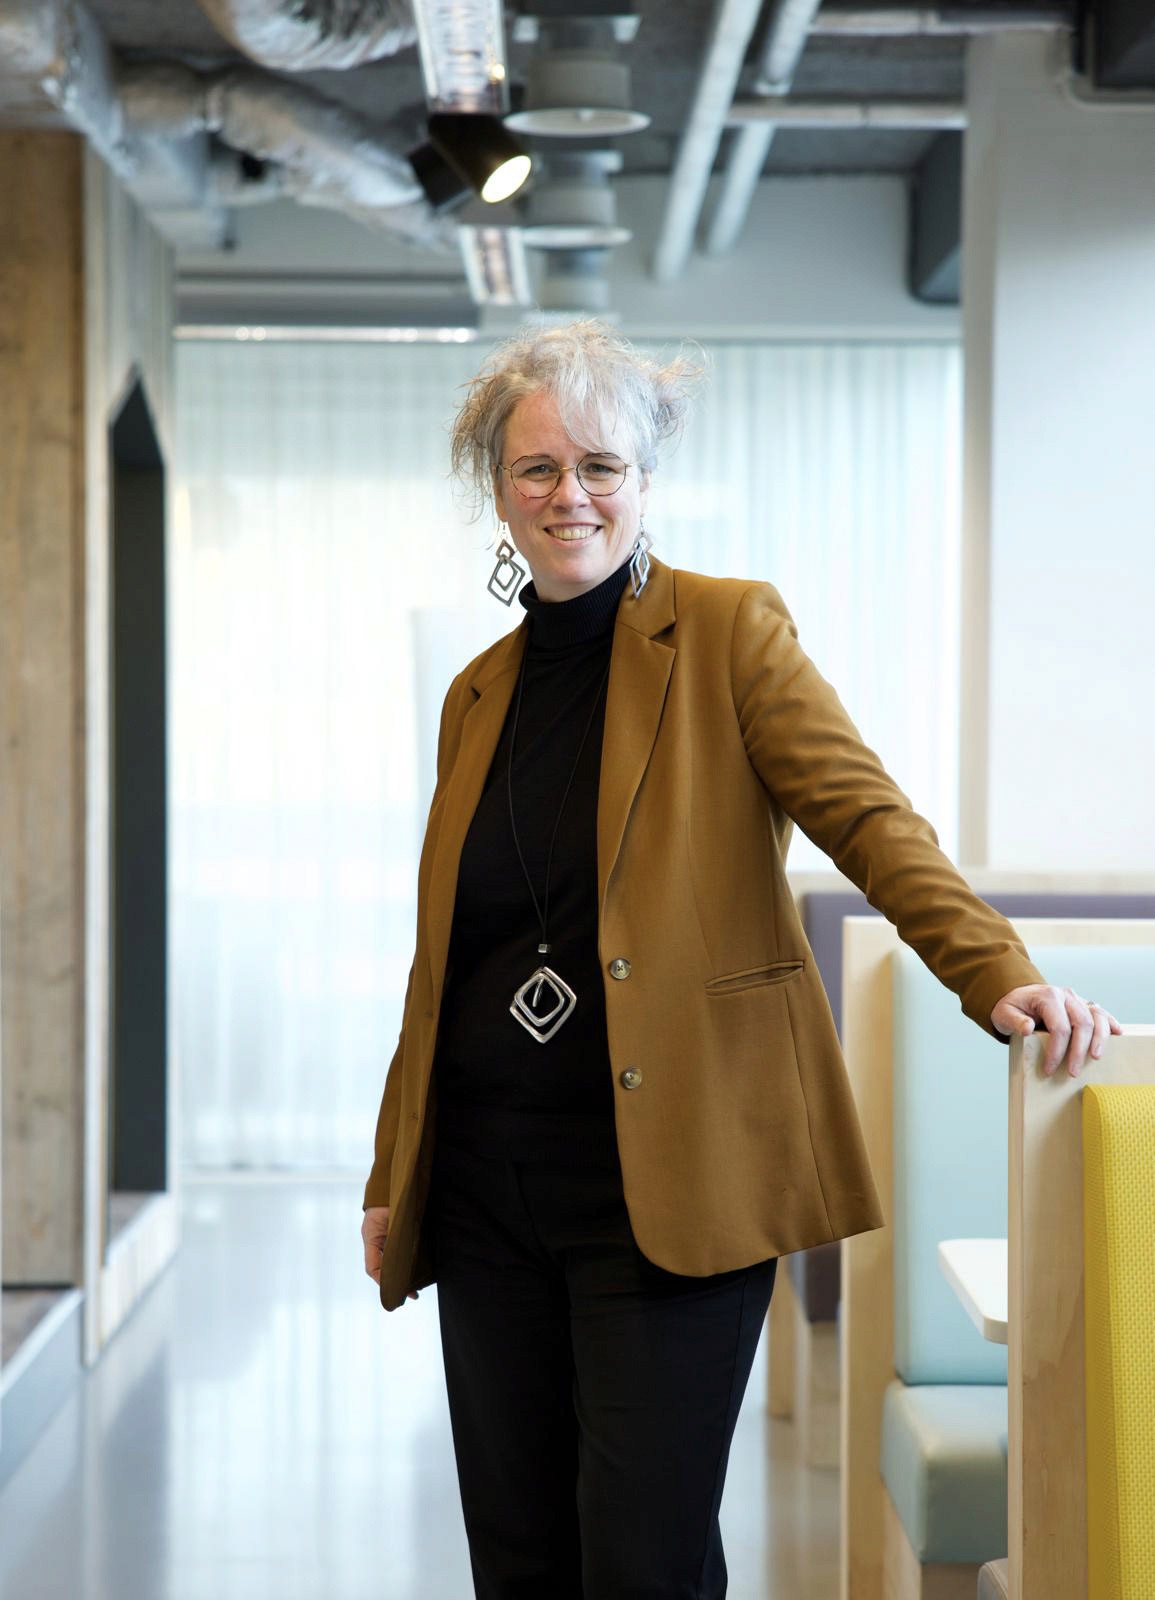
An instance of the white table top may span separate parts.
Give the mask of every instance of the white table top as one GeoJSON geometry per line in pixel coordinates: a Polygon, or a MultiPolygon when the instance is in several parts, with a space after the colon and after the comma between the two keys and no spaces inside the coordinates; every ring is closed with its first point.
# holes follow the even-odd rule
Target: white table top
{"type": "Polygon", "coordinates": [[[1007,1344],[1007,1239],[953,1239],[939,1242],[937,1250],[940,1267],[983,1337],[994,1343],[1007,1344]]]}

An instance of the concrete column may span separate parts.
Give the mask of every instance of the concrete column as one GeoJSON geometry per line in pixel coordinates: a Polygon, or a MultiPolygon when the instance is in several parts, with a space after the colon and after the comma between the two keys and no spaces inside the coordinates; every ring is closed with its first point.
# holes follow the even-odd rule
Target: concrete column
{"type": "Polygon", "coordinates": [[[0,905],[3,917],[2,1003],[3,1271],[5,1285],[70,1285],[81,1275],[84,1071],[83,1065],[84,581],[83,141],[71,134],[0,131],[0,905]]]}
{"type": "Polygon", "coordinates": [[[1064,36],[1045,33],[978,36],[969,46],[969,123],[964,172],[963,289],[966,352],[961,860],[1000,868],[1155,868],[1155,831],[1151,824],[1155,761],[1150,708],[1155,672],[1155,109],[1082,104],[1069,88],[1064,36]]]}

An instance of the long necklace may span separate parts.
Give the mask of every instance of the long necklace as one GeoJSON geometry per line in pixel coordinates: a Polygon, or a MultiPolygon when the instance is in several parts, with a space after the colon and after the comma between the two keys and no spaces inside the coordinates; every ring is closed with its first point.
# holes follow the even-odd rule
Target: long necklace
{"type": "MultiPolygon", "coordinates": [[[[515,992],[509,1011],[538,1042],[543,1043],[552,1038],[572,1013],[577,1003],[576,992],[549,965],[541,964],[515,992]],[[554,1000],[552,1008],[542,1014],[535,1009],[544,986],[551,990],[554,1000]]],[[[547,928],[550,873],[554,845],[562,816],[610,669],[609,661],[600,681],[556,818],[547,856],[544,896],[544,911],[539,905],[517,835],[513,809],[512,784],[513,757],[528,656],[528,641],[519,676],[517,696],[510,739],[507,780],[510,822],[516,849],[540,926],[539,954],[548,955],[550,951],[547,928]]]]}

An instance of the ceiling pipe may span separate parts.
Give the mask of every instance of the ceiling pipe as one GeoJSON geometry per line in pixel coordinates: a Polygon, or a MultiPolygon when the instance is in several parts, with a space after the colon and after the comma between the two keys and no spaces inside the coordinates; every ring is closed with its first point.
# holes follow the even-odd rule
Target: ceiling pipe
{"type": "Polygon", "coordinates": [[[198,0],[201,9],[221,34],[251,60],[268,68],[290,71],[345,70],[394,54],[416,42],[417,32],[410,7],[401,0],[198,0]]]}
{"type": "MultiPolygon", "coordinates": [[[[707,227],[704,243],[705,252],[717,255],[733,247],[742,232],[777,126],[937,127],[966,126],[944,107],[945,121],[907,121],[908,107],[895,103],[888,111],[881,102],[863,103],[857,113],[847,104],[828,103],[832,120],[827,120],[822,102],[808,103],[810,110],[787,98],[800,59],[810,35],[845,36],[978,33],[995,28],[1030,29],[1070,25],[1070,12],[1059,6],[1037,11],[1024,7],[1004,12],[953,7],[821,10],[814,0],[780,0],[771,16],[757,83],[760,103],[752,100],[736,104],[725,125],[738,129],[730,148],[721,192],[707,227]]],[[[921,112],[933,118],[929,104],[921,112]]],[[[915,102],[908,114],[919,113],[915,102]]]]}
{"type": "Polygon", "coordinates": [[[546,256],[540,287],[540,307],[543,312],[570,315],[603,315],[610,310],[611,291],[607,270],[610,251],[607,247],[551,251],[546,256]]]}
{"type": "Polygon", "coordinates": [[[670,283],[680,276],[688,260],[709,179],[751,35],[757,23],[760,6],[759,0],[719,0],[706,57],[669,181],[665,213],[651,268],[653,277],[660,283],[670,283]]]}
{"type": "Polygon", "coordinates": [[[1068,7],[1060,6],[998,10],[935,8],[834,8],[823,6],[810,29],[813,37],[871,37],[956,36],[998,31],[1027,31],[1073,26],[1072,12],[1068,7]]]}
{"type": "MultiPolygon", "coordinates": [[[[732,247],[741,233],[775,133],[775,123],[768,121],[742,125],[733,137],[720,195],[707,227],[704,245],[707,254],[718,254],[732,247]]],[[[788,94],[821,0],[776,0],[771,13],[757,80],[758,88],[779,98],[788,94]]]]}
{"type": "Polygon", "coordinates": [[[889,128],[920,129],[965,129],[967,122],[966,105],[960,101],[923,99],[901,100],[765,96],[734,103],[727,118],[727,125],[745,129],[769,122],[775,127],[804,128],[815,127],[869,129],[889,128]]]}
{"type": "Polygon", "coordinates": [[[619,150],[596,150],[578,151],[563,149],[549,155],[545,170],[527,201],[521,231],[527,247],[540,250],[579,250],[619,246],[631,240],[631,231],[617,222],[616,195],[610,178],[620,172],[624,161],[619,150]]]}

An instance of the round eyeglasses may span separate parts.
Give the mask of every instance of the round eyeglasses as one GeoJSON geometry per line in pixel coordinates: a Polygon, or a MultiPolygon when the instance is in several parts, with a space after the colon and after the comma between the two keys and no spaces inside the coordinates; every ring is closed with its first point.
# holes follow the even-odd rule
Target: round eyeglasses
{"type": "Polygon", "coordinates": [[[612,494],[620,488],[631,465],[613,455],[599,453],[588,455],[571,467],[560,467],[551,457],[523,456],[507,467],[499,463],[499,469],[509,474],[519,492],[526,498],[544,498],[555,492],[565,472],[573,470],[580,485],[590,494],[604,496],[612,494]]]}

